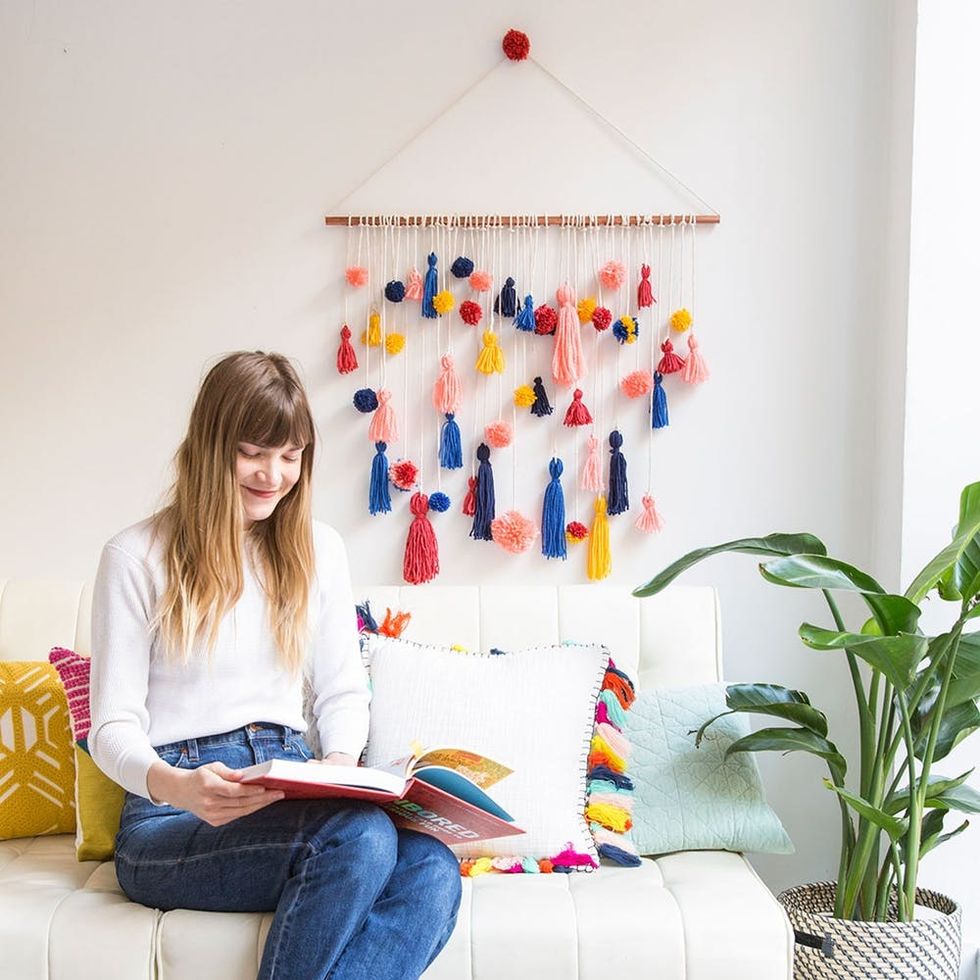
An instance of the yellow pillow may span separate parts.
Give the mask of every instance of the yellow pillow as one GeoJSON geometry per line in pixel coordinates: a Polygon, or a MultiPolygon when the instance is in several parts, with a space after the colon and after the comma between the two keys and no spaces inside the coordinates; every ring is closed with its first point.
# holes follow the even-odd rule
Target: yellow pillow
{"type": "Polygon", "coordinates": [[[0,661],[0,839],[69,833],[76,828],[76,807],[73,793],[75,766],[67,700],[57,672],[50,664],[37,661],[0,661]]]}

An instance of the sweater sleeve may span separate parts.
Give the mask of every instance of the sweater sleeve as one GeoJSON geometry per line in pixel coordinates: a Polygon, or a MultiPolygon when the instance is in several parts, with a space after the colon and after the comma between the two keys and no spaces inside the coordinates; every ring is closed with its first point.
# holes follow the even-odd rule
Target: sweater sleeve
{"type": "Polygon", "coordinates": [[[150,641],[148,626],[151,613],[151,577],[142,562],[110,542],[103,549],[93,589],[91,630],[92,644],[90,692],[91,728],[88,738],[88,748],[95,763],[114,781],[129,791],[154,802],[147,786],[147,773],[152,763],[160,759],[148,739],[149,719],[146,704],[149,671],[150,641]]]}
{"type": "Polygon", "coordinates": [[[319,615],[312,652],[312,680],[315,697],[313,708],[324,758],[329,752],[344,752],[358,759],[366,743],[368,734],[370,693],[366,672],[361,657],[356,613],[345,546],[339,534],[332,527],[324,526],[324,551],[318,558],[319,615]]]}

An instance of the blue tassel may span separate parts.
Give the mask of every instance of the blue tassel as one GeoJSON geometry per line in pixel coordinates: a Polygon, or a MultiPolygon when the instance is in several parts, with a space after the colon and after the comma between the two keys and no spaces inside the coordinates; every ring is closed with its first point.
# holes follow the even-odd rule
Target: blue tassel
{"type": "Polygon", "coordinates": [[[609,437],[609,442],[611,449],[609,480],[608,507],[607,511],[610,516],[622,513],[629,509],[629,504],[626,460],[621,451],[623,440],[621,433],[617,430],[613,430],[609,437]]]}
{"type": "Polygon", "coordinates": [[[440,467],[448,469],[462,468],[461,434],[453,413],[447,413],[441,430],[439,454],[440,467]]]}
{"type": "Polygon", "coordinates": [[[495,499],[492,467],[489,461],[490,457],[490,449],[484,442],[478,446],[477,455],[479,462],[475,495],[475,511],[470,536],[478,540],[493,541],[491,523],[495,516],[495,499]]]}
{"type": "Polygon", "coordinates": [[[364,630],[373,633],[378,633],[378,625],[371,612],[369,601],[365,600],[364,604],[355,606],[357,613],[364,622],[364,630]]]}
{"type": "Polygon", "coordinates": [[[667,427],[669,423],[668,409],[666,393],[662,383],[663,375],[659,372],[654,372],[654,385],[652,401],[652,427],[656,429],[667,427]]]}
{"type": "Polygon", "coordinates": [[[384,441],[375,442],[376,454],[372,463],[369,493],[369,510],[371,515],[390,512],[391,508],[388,473],[388,461],[385,455],[387,445],[384,441]]]}
{"type": "Polygon", "coordinates": [[[421,315],[426,318],[437,318],[438,314],[433,305],[433,299],[437,291],[437,271],[436,267],[437,257],[434,252],[428,255],[428,267],[424,277],[423,294],[421,308],[421,315]]]}
{"type": "Polygon", "coordinates": [[[514,321],[514,325],[516,329],[528,332],[534,332],[536,323],[534,313],[533,299],[531,294],[527,294],[525,298],[524,304],[514,321]]]}
{"type": "Polygon", "coordinates": [[[544,497],[542,524],[542,554],[547,558],[567,559],[567,543],[565,531],[565,508],[563,491],[560,480],[563,470],[562,460],[553,457],[549,465],[551,480],[546,489],[544,497]]]}
{"type": "Polygon", "coordinates": [[[599,845],[597,849],[600,856],[610,860],[622,866],[631,867],[635,867],[641,865],[641,860],[639,856],[617,847],[611,844],[604,843],[599,845]]]}
{"type": "Polygon", "coordinates": [[[532,405],[530,410],[532,414],[538,417],[545,417],[552,414],[553,410],[543,385],[542,378],[538,376],[534,378],[533,390],[535,395],[535,401],[532,405]]]}
{"type": "Polygon", "coordinates": [[[494,312],[505,317],[514,317],[520,309],[513,277],[507,277],[505,284],[500,291],[494,303],[494,312]]]}
{"type": "Polygon", "coordinates": [[[620,789],[632,790],[634,788],[631,780],[626,776],[616,772],[608,767],[599,765],[592,768],[588,774],[588,779],[602,779],[613,783],[620,789]]]}

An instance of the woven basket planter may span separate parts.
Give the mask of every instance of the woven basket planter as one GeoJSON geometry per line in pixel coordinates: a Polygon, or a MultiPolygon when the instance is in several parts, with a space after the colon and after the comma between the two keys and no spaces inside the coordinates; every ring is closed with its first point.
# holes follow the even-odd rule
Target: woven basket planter
{"type": "Polygon", "coordinates": [[[795,980],[948,980],[958,980],[961,951],[961,908],[942,894],[922,889],[916,891],[916,904],[945,913],[939,917],[906,922],[865,922],[832,918],[837,883],[822,882],[793,887],[777,896],[797,933],[794,963],[795,980]]]}

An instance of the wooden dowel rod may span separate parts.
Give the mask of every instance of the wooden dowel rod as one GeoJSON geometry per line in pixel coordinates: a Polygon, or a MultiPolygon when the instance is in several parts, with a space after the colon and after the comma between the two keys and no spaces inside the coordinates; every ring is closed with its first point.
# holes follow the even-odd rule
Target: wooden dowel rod
{"type": "MultiPolygon", "coordinates": [[[[472,216],[449,214],[445,215],[377,215],[373,216],[351,215],[327,215],[324,222],[329,226],[347,225],[354,226],[367,225],[379,227],[385,224],[392,226],[429,226],[439,224],[452,227],[502,227],[535,225],[542,226],[559,226],[566,223],[573,227],[586,227],[624,224],[624,216],[620,215],[598,215],[593,219],[593,215],[531,215],[482,215],[472,216]]],[[[656,214],[652,215],[626,215],[625,221],[629,226],[691,223],[692,219],[695,224],[716,224],[720,222],[720,215],[712,214],[656,214]]]]}

